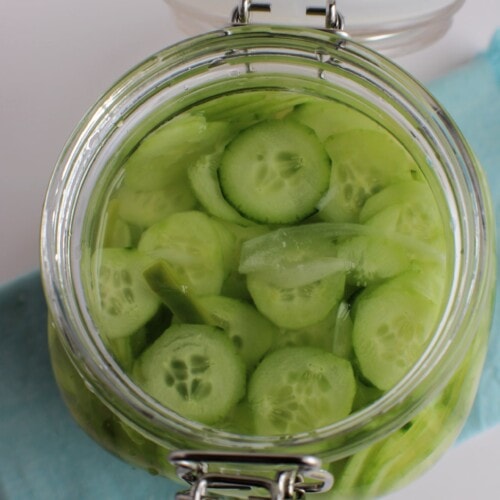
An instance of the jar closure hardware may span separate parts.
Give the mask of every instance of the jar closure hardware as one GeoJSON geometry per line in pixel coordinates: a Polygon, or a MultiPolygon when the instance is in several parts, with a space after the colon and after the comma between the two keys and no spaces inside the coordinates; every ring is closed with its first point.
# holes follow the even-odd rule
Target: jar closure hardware
{"type": "MultiPolygon", "coordinates": [[[[326,0],[326,7],[307,7],[306,10],[305,15],[312,16],[325,16],[325,30],[344,32],[344,18],[337,9],[336,4],[336,0],[326,0]]],[[[251,12],[271,12],[271,1],[267,2],[254,2],[254,0],[240,0],[240,5],[234,9],[232,16],[232,23],[234,24],[243,25],[250,24],[250,16],[251,12]]]]}
{"type": "Polygon", "coordinates": [[[333,485],[334,479],[330,473],[321,469],[321,460],[310,456],[245,453],[237,453],[186,451],[179,450],[169,454],[169,461],[176,466],[176,471],[179,477],[191,485],[191,489],[177,494],[175,500],[214,500],[221,497],[210,493],[210,489],[224,491],[223,498],[242,498],[229,496],[230,490],[246,491],[249,495],[257,491],[265,491],[267,496],[248,496],[247,498],[257,500],[297,500],[304,499],[306,494],[322,493],[330,490],[333,485]],[[236,464],[277,468],[274,478],[255,475],[242,475],[234,473],[212,472],[208,469],[211,464],[227,464],[228,469],[236,464]]]}

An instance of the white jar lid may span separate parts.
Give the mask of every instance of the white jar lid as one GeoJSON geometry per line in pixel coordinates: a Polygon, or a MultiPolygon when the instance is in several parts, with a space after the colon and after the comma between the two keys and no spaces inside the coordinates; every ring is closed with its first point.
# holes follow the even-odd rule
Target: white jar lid
{"type": "MultiPolygon", "coordinates": [[[[343,16],[345,30],[352,39],[385,53],[396,54],[407,53],[425,46],[439,39],[451,27],[452,16],[463,4],[465,0],[336,0],[336,10],[343,16]]],[[[306,11],[324,11],[328,2],[335,4],[334,0],[250,0],[249,23],[256,24],[296,25],[321,28],[325,28],[325,15],[306,15],[306,11]],[[259,6],[267,6],[262,10],[259,6]]],[[[237,8],[241,8],[242,2],[247,0],[165,0],[172,8],[183,31],[190,36],[224,27],[231,23],[232,13],[237,8]]]]}

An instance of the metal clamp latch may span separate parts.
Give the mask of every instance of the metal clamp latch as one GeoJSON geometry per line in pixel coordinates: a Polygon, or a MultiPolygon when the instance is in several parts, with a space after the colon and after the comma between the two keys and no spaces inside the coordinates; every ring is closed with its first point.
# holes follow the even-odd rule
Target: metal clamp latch
{"type": "Polygon", "coordinates": [[[204,452],[190,451],[175,451],[169,455],[170,462],[175,465],[178,476],[191,485],[191,489],[176,495],[176,500],[214,500],[218,498],[241,498],[242,491],[248,499],[284,500],[297,500],[304,499],[306,494],[322,493],[330,490],[334,481],[333,476],[327,471],[321,469],[321,460],[311,456],[244,453],[204,452]],[[260,475],[245,475],[230,471],[235,468],[235,464],[251,467],[252,471],[260,467],[268,469],[260,475]],[[210,465],[219,464],[218,470],[212,472],[210,465]],[[239,491],[239,496],[235,496],[234,490],[239,491]],[[268,496],[254,496],[264,494],[268,496]],[[222,472],[222,468],[228,472],[222,472]],[[214,492],[219,489],[219,493],[214,492]]]}
{"type": "MultiPolygon", "coordinates": [[[[326,7],[317,7],[315,6],[307,7],[305,14],[308,16],[325,16],[325,29],[336,31],[344,31],[344,21],[343,17],[338,11],[336,7],[336,0],[326,0],[326,7]]],[[[251,0],[240,0],[240,5],[234,9],[232,16],[232,24],[250,24],[250,12],[271,12],[271,0],[267,1],[251,0]]]]}

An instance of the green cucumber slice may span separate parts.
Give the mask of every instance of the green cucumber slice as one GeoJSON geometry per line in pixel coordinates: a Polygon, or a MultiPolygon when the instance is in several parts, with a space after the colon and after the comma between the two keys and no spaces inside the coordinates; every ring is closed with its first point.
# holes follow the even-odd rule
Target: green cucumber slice
{"type": "Polygon", "coordinates": [[[244,395],[245,387],[245,367],[241,358],[235,351],[233,344],[226,335],[213,327],[202,325],[173,325],[141,355],[134,368],[133,376],[140,387],[166,407],[186,418],[208,424],[212,424],[223,418],[244,395]]]}
{"type": "Polygon", "coordinates": [[[106,248],[93,254],[91,265],[95,275],[93,286],[93,295],[90,304],[92,314],[97,326],[104,337],[112,339],[131,335],[140,328],[155,314],[160,302],[157,296],[151,291],[142,274],[144,269],[151,263],[151,259],[137,250],[116,248],[106,248]]]}
{"type": "Polygon", "coordinates": [[[167,188],[181,179],[185,180],[187,167],[201,155],[223,148],[230,138],[232,133],[228,124],[219,122],[208,123],[203,116],[195,114],[183,114],[168,121],[153,131],[142,140],[124,164],[124,185],[136,191],[154,191],[167,188]]]}
{"type": "Polygon", "coordinates": [[[250,273],[247,277],[247,287],[258,310],[279,327],[291,329],[297,329],[307,327],[323,320],[339,303],[342,299],[345,285],[345,272],[325,276],[319,280],[301,286],[284,288],[273,283],[269,283],[261,273],[250,273]]]}
{"type": "Polygon", "coordinates": [[[261,435],[287,435],[315,430],[346,417],[350,413],[355,393],[355,380],[350,362],[316,348],[302,347],[298,348],[290,347],[276,351],[265,357],[250,379],[248,390],[248,399],[253,410],[256,432],[261,435]]]}
{"type": "Polygon", "coordinates": [[[327,316],[324,320],[304,328],[296,329],[290,329],[280,328],[276,337],[271,350],[275,350],[287,347],[302,347],[300,346],[315,347],[327,351],[331,351],[333,334],[335,327],[337,311],[335,307],[327,316]]]}
{"type": "Polygon", "coordinates": [[[224,280],[233,272],[236,271],[238,267],[239,249],[239,244],[235,235],[222,223],[217,219],[211,218],[212,226],[213,226],[218,237],[221,248],[224,272],[224,280]]]}
{"type": "Polygon", "coordinates": [[[351,130],[330,137],[325,143],[325,147],[332,161],[332,170],[329,190],[318,204],[319,214],[324,220],[335,222],[354,222],[358,220],[359,213],[367,199],[372,195],[389,185],[398,182],[411,179],[418,174],[418,166],[404,147],[389,133],[370,130],[351,130]]]}
{"type": "Polygon", "coordinates": [[[223,257],[219,237],[209,216],[197,211],[174,213],[166,219],[150,227],[143,233],[138,246],[140,250],[155,259],[163,259],[169,263],[176,276],[178,283],[191,293],[197,295],[219,294],[224,278],[224,270],[223,257]]]}
{"type": "Polygon", "coordinates": [[[428,185],[422,182],[414,181],[409,181],[391,185],[369,198],[360,213],[360,221],[373,227],[380,228],[387,232],[396,232],[410,236],[420,241],[431,244],[437,242],[443,243],[443,226],[441,222],[439,212],[431,191],[428,185]]]}
{"type": "Polygon", "coordinates": [[[346,278],[348,284],[357,287],[364,287],[398,275],[411,269],[426,268],[437,265],[444,266],[443,253],[433,246],[406,235],[393,232],[386,232],[381,228],[376,228],[368,225],[345,223],[318,224],[318,229],[322,229],[331,239],[330,243],[334,248],[333,253],[336,257],[350,265],[346,278]]]}
{"type": "Polygon", "coordinates": [[[249,371],[253,369],[272,345],[274,338],[277,334],[277,328],[251,305],[247,303],[227,297],[217,296],[205,296],[198,299],[199,306],[203,311],[207,324],[220,328],[227,334],[234,344],[237,352],[241,355],[247,366],[249,371]]]}
{"type": "Polygon", "coordinates": [[[262,223],[288,224],[300,221],[316,211],[316,205],[328,188],[330,176],[330,162],[323,146],[310,128],[290,120],[269,120],[248,128],[239,134],[225,149],[219,170],[219,177],[222,193],[229,203],[246,218],[262,223]]]}
{"type": "Polygon", "coordinates": [[[176,212],[187,211],[195,208],[197,201],[188,183],[184,180],[173,183],[164,189],[147,191],[136,191],[123,185],[115,194],[114,199],[118,204],[118,212],[120,216],[124,221],[142,228],[146,228],[164,219],[168,216],[176,212]]]}
{"type": "Polygon", "coordinates": [[[339,240],[337,249],[337,253],[340,259],[353,263],[349,273],[346,278],[348,283],[357,287],[365,287],[371,284],[396,276],[409,268],[412,261],[412,252],[405,246],[381,233],[382,234],[364,235],[339,240]]]}
{"type": "Polygon", "coordinates": [[[223,195],[219,184],[218,171],[222,156],[219,152],[214,154],[203,156],[189,167],[188,172],[189,180],[198,200],[208,213],[223,220],[247,226],[255,223],[245,218],[227,202],[223,195]]]}
{"type": "Polygon", "coordinates": [[[372,130],[383,132],[385,130],[376,122],[362,113],[347,105],[334,101],[319,100],[312,102],[298,105],[288,117],[298,121],[313,129],[316,134],[321,141],[325,141],[330,136],[351,130],[372,130]]]}
{"type": "Polygon", "coordinates": [[[388,390],[401,380],[422,354],[432,334],[439,312],[437,305],[410,287],[400,279],[396,278],[373,288],[366,289],[356,300],[353,333],[353,347],[363,375],[380,390],[388,390]]]}
{"type": "Polygon", "coordinates": [[[293,110],[295,106],[310,100],[308,96],[296,94],[289,92],[251,91],[225,96],[221,98],[212,100],[204,104],[197,108],[209,121],[231,121],[231,126],[237,129],[246,128],[260,121],[284,117],[293,110]]]}

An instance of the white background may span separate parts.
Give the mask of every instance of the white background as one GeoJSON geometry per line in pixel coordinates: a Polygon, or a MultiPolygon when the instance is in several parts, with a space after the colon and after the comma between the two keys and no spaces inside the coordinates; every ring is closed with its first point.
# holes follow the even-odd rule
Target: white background
{"type": "MultiPolygon", "coordinates": [[[[182,33],[175,25],[171,11],[162,0],[0,0],[0,284],[38,267],[38,228],[44,192],[53,167],[68,136],[88,107],[124,72],[150,54],[182,38],[182,33]]],[[[470,500],[495,500],[500,498],[500,426],[451,450],[435,468],[411,486],[389,497],[393,500],[470,500]]],[[[486,48],[495,28],[500,27],[500,3],[496,0],[469,0],[456,17],[453,27],[439,43],[416,54],[397,59],[399,63],[424,83],[440,76],[470,59],[486,48]]]]}

